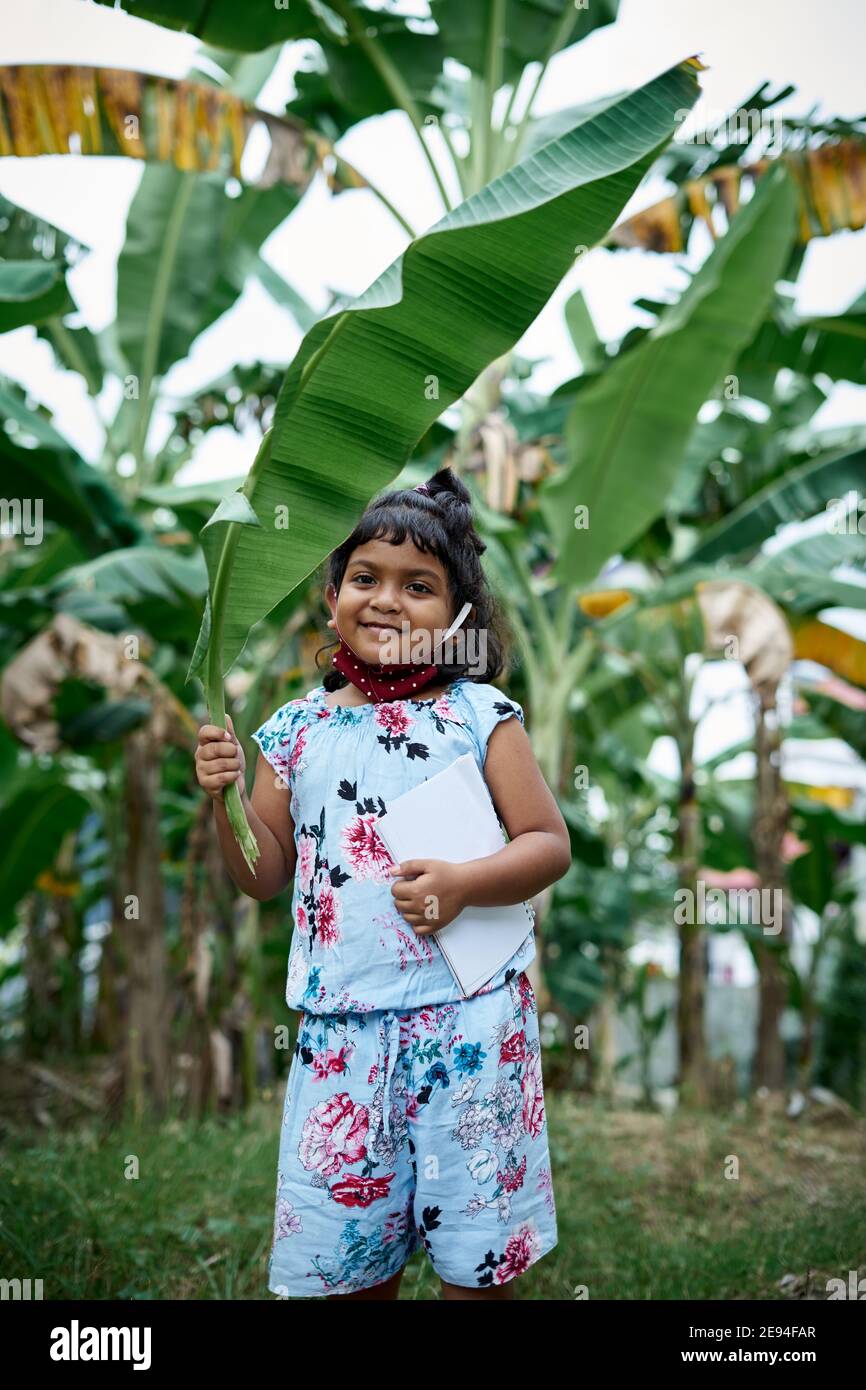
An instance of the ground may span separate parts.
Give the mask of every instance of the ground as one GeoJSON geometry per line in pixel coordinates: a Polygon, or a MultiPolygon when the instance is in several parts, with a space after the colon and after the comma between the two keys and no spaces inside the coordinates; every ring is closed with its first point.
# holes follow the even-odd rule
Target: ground
{"type": "MultiPolygon", "coordinates": [[[[866,1277],[866,1121],[844,1114],[788,1120],[779,1104],[741,1105],[732,1112],[698,1117],[606,1109],[593,1101],[551,1091],[546,1095],[560,1244],[518,1281],[520,1299],[739,1299],[826,1298],[828,1278],[866,1277]]],[[[270,1245],[282,1083],[244,1115],[204,1121],[168,1120],[160,1128],[103,1127],[97,1113],[87,1117],[87,1079],[73,1102],[53,1111],[47,1094],[36,1118],[19,1106],[0,1105],[0,1249],[6,1277],[43,1278],[44,1298],[271,1299],[265,1285],[270,1245]]],[[[404,1274],[400,1299],[430,1300],[440,1297],[438,1283],[423,1251],[418,1251],[404,1274]]]]}

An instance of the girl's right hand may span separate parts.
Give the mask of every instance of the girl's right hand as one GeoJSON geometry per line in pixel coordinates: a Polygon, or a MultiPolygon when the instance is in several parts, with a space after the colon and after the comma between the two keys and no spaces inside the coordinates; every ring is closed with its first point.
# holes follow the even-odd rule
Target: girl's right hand
{"type": "Polygon", "coordinates": [[[245,757],[244,752],[234,732],[231,717],[226,715],[228,731],[207,723],[200,727],[195,758],[197,779],[202,788],[215,800],[221,800],[224,787],[236,781],[243,784],[245,769],[245,757]]]}

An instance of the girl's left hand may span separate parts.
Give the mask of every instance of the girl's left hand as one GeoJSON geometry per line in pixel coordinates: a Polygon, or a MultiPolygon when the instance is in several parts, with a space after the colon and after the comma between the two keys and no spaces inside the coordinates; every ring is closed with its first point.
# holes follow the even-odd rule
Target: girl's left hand
{"type": "Polygon", "coordinates": [[[399,912],[419,935],[431,933],[444,927],[457,917],[467,904],[465,894],[465,880],[462,873],[462,865],[434,859],[413,859],[391,867],[392,876],[406,876],[393,883],[391,891],[399,912]]]}

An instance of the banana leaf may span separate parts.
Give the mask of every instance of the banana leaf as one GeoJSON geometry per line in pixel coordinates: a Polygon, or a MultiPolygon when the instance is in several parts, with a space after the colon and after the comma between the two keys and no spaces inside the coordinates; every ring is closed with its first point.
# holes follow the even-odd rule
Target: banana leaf
{"type": "Polygon", "coordinates": [[[768,173],[687,287],[679,301],[668,308],[646,337],[580,393],[567,421],[566,437],[571,463],[544,483],[539,491],[540,505],[557,544],[556,577],[569,584],[590,582],[611,555],[620,553],[663,513],[669,492],[681,469],[698,411],[733,365],[761,321],[787,257],[795,232],[795,190],[783,165],[768,173]]]}
{"type": "MultiPolygon", "coordinates": [[[[460,398],[485,366],[511,348],[534,320],[574,262],[578,247],[591,246],[603,237],[671,135],[679,111],[693,104],[700,90],[692,60],[672,68],[570,132],[554,140],[479,191],[413,242],[360,299],[327,315],[307,333],[279,393],[274,418],[242,490],[223,501],[200,534],[212,586],[188,677],[207,663],[207,697],[212,722],[224,724],[222,679],[243,649],[251,629],[348,535],[367,502],[400,472],[416,444],[447,406],[460,398]]],[[[225,802],[248,863],[257,852],[234,783],[225,802]]]]}
{"type": "Polygon", "coordinates": [[[858,492],[862,488],[866,450],[861,449],[841,456],[815,460],[787,473],[782,481],[775,480],[709,530],[689,558],[689,563],[709,562],[757,548],[783,524],[809,519],[835,500],[843,500],[850,491],[858,492]]]}
{"type": "MultiPolygon", "coordinates": [[[[155,375],[160,376],[187,356],[194,339],[236,303],[250,274],[269,276],[274,284],[282,278],[259,257],[259,248],[296,207],[300,196],[297,189],[277,184],[268,189],[244,188],[237,198],[227,196],[223,174],[199,174],[166,164],[148,164],[129,209],[125,242],[117,264],[118,343],[131,372],[140,375],[142,398],[155,375]]],[[[310,311],[299,294],[295,305],[308,327],[310,311]]]]}
{"type": "MultiPolygon", "coordinates": [[[[298,39],[318,39],[328,32],[326,22],[319,16],[326,7],[315,3],[269,4],[257,3],[240,6],[233,0],[123,0],[119,7],[132,15],[169,28],[193,34],[213,47],[250,53],[298,39]]],[[[118,9],[117,0],[96,0],[100,4],[118,9]]]]}
{"type": "Polygon", "coordinates": [[[44,507],[44,520],[51,527],[68,528],[85,554],[96,556],[119,546],[132,545],[144,539],[144,532],[135,517],[129,512],[108,479],[95,467],[86,463],[44,415],[28,406],[24,391],[14,382],[0,377],[0,484],[6,497],[36,498],[44,507]]]}
{"type": "Polygon", "coordinates": [[[14,777],[0,805],[0,833],[3,837],[4,852],[0,875],[2,894],[0,913],[0,937],[6,936],[16,925],[16,905],[31,888],[40,873],[50,868],[56,858],[59,844],[67,833],[78,828],[92,806],[87,796],[67,784],[56,770],[44,771],[34,765],[23,769],[14,777]]]}
{"type": "Polygon", "coordinates": [[[0,262],[0,333],[9,332],[19,327],[42,322],[48,318],[70,312],[76,307],[66,283],[63,262],[32,259],[20,261],[6,260],[0,262]]]}

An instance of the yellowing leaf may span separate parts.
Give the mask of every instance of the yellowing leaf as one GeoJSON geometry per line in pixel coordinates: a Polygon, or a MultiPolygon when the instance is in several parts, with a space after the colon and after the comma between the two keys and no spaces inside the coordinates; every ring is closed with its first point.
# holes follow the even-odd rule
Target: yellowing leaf
{"type": "Polygon", "coordinates": [[[53,896],[71,898],[75,897],[80,887],[80,882],[77,878],[71,879],[60,879],[56,877],[51,869],[47,869],[39,874],[35,881],[35,887],[53,896]]]}
{"type": "Polygon", "coordinates": [[[857,137],[829,141],[816,149],[787,152],[775,159],[763,158],[749,165],[722,165],[701,179],[687,182],[682,189],[614,227],[608,241],[623,247],[636,247],[657,252],[682,251],[691,218],[698,217],[708,225],[714,238],[723,235],[740,205],[743,177],[749,185],[760,178],[782,158],[794,181],[798,192],[797,223],[798,240],[802,245],[817,236],[827,236],[840,229],[857,230],[866,225],[866,142],[857,137]]]}
{"type": "Polygon", "coordinates": [[[817,801],[830,807],[835,810],[843,811],[849,809],[853,805],[856,794],[856,789],[851,787],[829,786],[815,786],[798,783],[786,783],[787,790],[791,796],[817,801]]]}
{"type": "Polygon", "coordinates": [[[604,618],[632,600],[630,591],[618,589],[584,594],[580,595],[578,600],[580,608],[585,615],[595,618],[604,618]]]}
{"type": "MultiPolygon", "coordinates": [[[[321,135],[307,130],[302,122],[259,110],[232,93],[206,83],[170,79],[128,69],[51,64],[0,65],[0,156],[31,157],[46,154],[112,155],[174,163],[179,170],[212,171],[224,166],[240,181],[242,157],[251,131],[266,125],[272,148],[260,182],[264,187],[278,181],[303,191],[333,148],[321,135]]],[[[359,182],[349,176],[349,167],[341,159],[328,176],[333,191],[359,182]]]]}
{"type": "Polygon", "coordinates": [[[821,622],[817,619],[810,619],[794,626],[794,659],[810,660],[826,667],[842,678],[857,685],[866,686],[866,643],[841,630],[821,622]]]}

